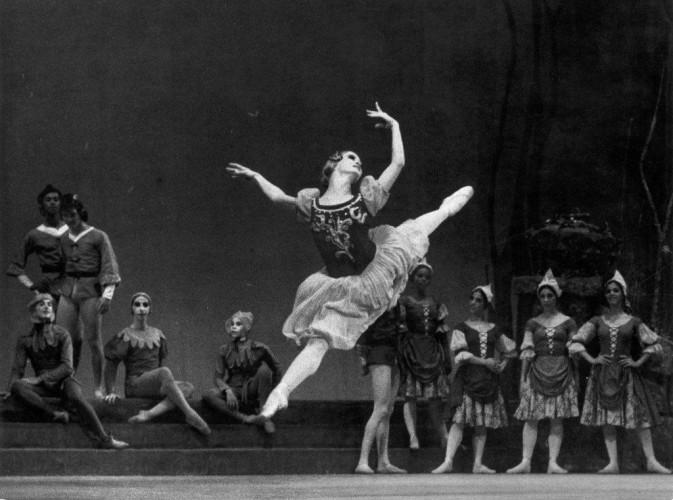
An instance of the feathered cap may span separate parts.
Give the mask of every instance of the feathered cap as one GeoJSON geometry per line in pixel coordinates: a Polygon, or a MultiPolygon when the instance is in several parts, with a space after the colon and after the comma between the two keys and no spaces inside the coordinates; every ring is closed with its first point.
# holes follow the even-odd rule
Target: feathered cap
{"type": "Polygon", "coordinates": [[[545,274],[542,281],[538,284],[537,289],[537,295],[544,286],[551,288],[556,294],[557,298],[561,296],[562,292],[560,287],[556,279],[553,274],[551,269],[548,269],[545,274]]]}
{"type": "Polygon", "coordinates": [[[488,285],[478,286],[473,289],[471,293],[473,293],[478,290],[482,292],[486,299],[489,305],[490,304],[493,308],[494,304],[494,294],[492,290],[492,286],[493,285],[489,284],[488,285]]]}
{"type": "Polygon", "coordinates": [[[433,274],[433,270],[432,266],[428,263],[425,257],[424,257],[418,261],[411,269],[410,274],[408,275],[413,276],[416,271],[421,267],[425,267],[429,270],[431,274],[433,274]]]}

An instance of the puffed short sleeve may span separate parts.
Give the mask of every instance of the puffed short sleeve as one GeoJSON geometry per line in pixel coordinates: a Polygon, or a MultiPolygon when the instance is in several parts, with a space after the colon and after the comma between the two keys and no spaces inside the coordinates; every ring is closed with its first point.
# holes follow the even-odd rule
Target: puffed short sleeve
{"type": "Polygon", "coordinates": [[[303,222],[309,222],[310,220],[313,201],[320,196],[320,191],[316,188],[307,188],[300,191],[299,192],[296,198],[296,210],[298,219],[303,222]]]}
{"type": "Polygon", "coordinates": [[[580,327],[571,339],[571,343],[568,349],[570,356],[576,359],[580,354],[581,352],[586,351],[585,345],[587,344],[595,337],[597,329],[598,317],[594,317],[580,327]]]}
{"type": "Polygon", "coordinates": [[[370,213],[375,216],[385,204],[388,200],[389,194],[377,179],[371,176],[367,176],[362,179],[360,186],[360,192],[367,208],[370,213]]]}
{"type": "Polygon", "coordinates": [[[650,361],[656,363],[662,360],[664,353],[663,348],[659,342],[659,336],[653,331],[643,322],[639,318],[634,318],[636,321],[636,328],[638,335],[639,342],[643,348],[643,353],[647,353],[650,354],[650,361]]]}

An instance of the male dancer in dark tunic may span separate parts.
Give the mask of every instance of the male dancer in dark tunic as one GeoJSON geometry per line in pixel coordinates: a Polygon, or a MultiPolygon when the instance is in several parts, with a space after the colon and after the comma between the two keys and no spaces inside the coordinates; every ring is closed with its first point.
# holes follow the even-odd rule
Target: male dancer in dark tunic
{"type": "Polygon", "coordinates": [[[20,336],[17,341],[14,362],[9,381],[10,392],[17,402],[43,417],[55,422],[68,423],[70,415],[65,411],[57,410],[46,402],[42,397],[61,397],[64,403],[73,407],[79,416],[83,426],[92,433],[103,448],[118,449],[128,447],[127,443],[116,440],[104,430],[98,417],[90,404],[83,398],[80,383],[73,377],[72,342],[69,333],[63,328],[54,324],[53,298],[48,294],[38,294],[28,305],[33,326],[28,333],[20,336]],[[29,361],[35,373],[33,377],[25,377],[26,362],[29,361]]]}

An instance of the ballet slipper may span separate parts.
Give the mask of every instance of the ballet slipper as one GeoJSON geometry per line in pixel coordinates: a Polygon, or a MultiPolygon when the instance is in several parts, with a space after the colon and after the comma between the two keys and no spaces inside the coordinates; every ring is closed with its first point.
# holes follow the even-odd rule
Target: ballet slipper
{"type": "Polygon", "coordinates": [[[655,459],[647,459],[647,471],[652,473],[663,474],[671,474],[671,470],[668,469],[661,464],[655,459]]]}
{"type": "Polygon", "coordinates": [[[470,200],[474,193],[474,189],[470,186],[467,186],[460,189],[448,197],[444,199],[440,207],[440,209],[446,210],[449,216],[453,216],[463,208],[466,203],[470,200]]]}
{"type": "Polygon", "coordinates": [[[374,470],[367,464],[357,464],[359,465],[355,468],[354,473],[359,474],[374,474],[374,470]]]}
{"type": "Polygon", "coordinates": [[[114,439],[110,434],[106,439],[100,441],[100,447],[104,449],[123,449],[129,447],[128,443],[118,440],[114,439]]]}
{"type": "Polygon", "coordinates": [[[203,435],[207,435],[211,434],[211,430],[207,423],[195,412],[186,415],[186,421],[189,425],[193,427],[203,435]]]}
{"type": "Polygon", "coordinates": [[[441,465],[430,472],[433,474],[438,474],[452,472],[453,468],[453,464],[452,461],[448,460],[444,462],[441,465]]]}
{"type": "Polygon", "coordinates": [[[521,463],[514,467],[507,470],[506,473],[509,474],[525,474],[530,473],[531,467],[530,460],[523,459],[521,463]]]}
{"type": "Polygon", "coordinates": [[[419,442],[417,436],[410,436],[410,438],[409,449],[414,450],[418,450],[420,447],[419,442]]]}
{"type": "Polygon", "coordinates": [[[52,421],[58,423],[67,424],[69,421],[69,415],[67,412],[63,411],[54,411],[52,418],[52,421]]]}
{"type": "Polygon", "coordinates": [[[131,417],[128,420],[129,423],[143,423],[147,422],[151,420],[151,415],[149,411],[144,410],[140,410],[138,414],[131,417]]]}
{"type": "Polygon", "coordinates": [[[267,420],[274,416],[277,411],[287,408],[289,391],[286,385],[282,383],[279,383],[270,394],[259,415],[267,420]]]}
{"type": "Polygon", "coordinates": [[[266,420],[262,427],[267,434],[271,434],[275,433],[276,429],[274,423],[270,420],[266,420]]]}
{"type": "Polygon", "coordinates": [[[609,463],[607,466],[596,472],[599,474],[618,474],[620,473],[618,464],[614,463],[609,463]]]}
{"type": "Polygon", "coordinates": [[[474,465],[473,470],[473,474],[495,474],[495,470],[489,468],[482,464],[478,464],[480,465],[474,465]]]}
{"type": "Polygon", "coordinates": [[[567,474],[568,472],[567,470],[561,467],[555,462],[550,462],[548,465],[547,473],[550,474],[567,474]]]}
{"type": "Polygon", "coordinates": [[[388,463],[388,464],[381,466],[377,468],[376,472],[380,474],[405,474],[408,472],[405,470],[400,468],[388,463]]]}

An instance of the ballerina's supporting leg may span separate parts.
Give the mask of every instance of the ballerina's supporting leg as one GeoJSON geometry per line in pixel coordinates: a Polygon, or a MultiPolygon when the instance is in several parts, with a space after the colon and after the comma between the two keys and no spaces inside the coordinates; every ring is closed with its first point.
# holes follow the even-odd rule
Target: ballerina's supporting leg
{"type": "Polygon", "coordinates": [[[311,338],[301,352],[291,363],[281,381],[274,389],[269,396],[260,413],[259,417],[266,419],[270,419],[277,411],[287,407],[289,394],[307,378],[315,373],[320,365],[323,358],[329,347],[326,340],[318,338],[311,338]]]}

